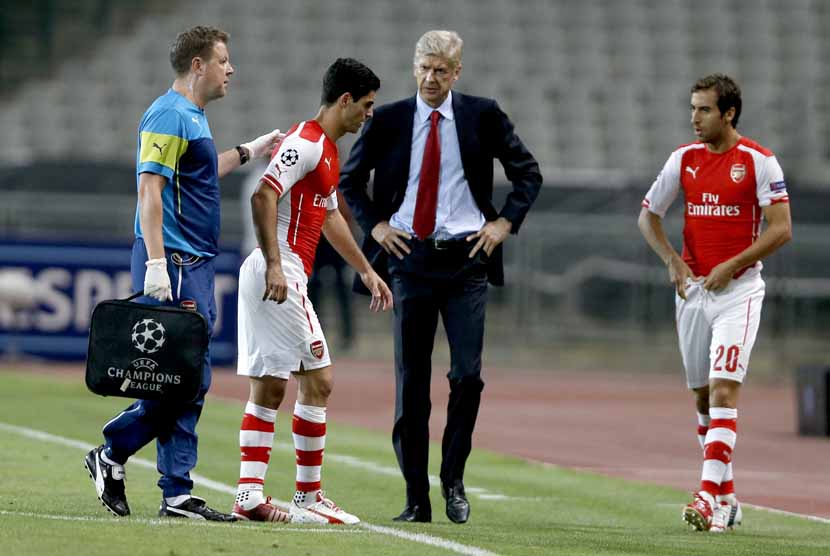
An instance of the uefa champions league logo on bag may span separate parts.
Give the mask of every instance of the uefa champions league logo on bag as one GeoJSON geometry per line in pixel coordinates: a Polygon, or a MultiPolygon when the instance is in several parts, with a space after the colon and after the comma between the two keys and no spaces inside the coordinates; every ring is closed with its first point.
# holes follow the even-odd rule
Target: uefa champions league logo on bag
{"type": "Polygon", "coordinates": [[[152,354],[160,350],[166,341],[165,334],[165,329],[161,323],[150,318],[146,318],[139,321],[133,326],[131,338],[133,346],[142,353],[147,354],[152,354]]]}
{"type": "Polygon", "coordinates": [[[166,342],[166,330],[161,323],[151,318],[143,318],[133,325],[131,335],[131,342],[133,347],[143,354],[128,365],[126,369],[111,365],[107,370],[107,375],[113,379],[120,381],[119,389],[123,392],[156,392],[163,393],[165,385],[181,385],[182,376],[174,371],[160,369],[159,363],[147,356],[158,352],[166,342]]]}

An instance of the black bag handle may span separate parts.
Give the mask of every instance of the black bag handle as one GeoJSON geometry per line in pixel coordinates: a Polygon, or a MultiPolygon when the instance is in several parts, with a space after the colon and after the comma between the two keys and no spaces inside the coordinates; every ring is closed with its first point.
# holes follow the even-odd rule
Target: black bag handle
{"type": "Polygon", "coordinates": [[[144,295],[143,289],[142,291],[137,292],[126,298],[121,300],[122,301],[132,301],[132,300],[144,295]]]}

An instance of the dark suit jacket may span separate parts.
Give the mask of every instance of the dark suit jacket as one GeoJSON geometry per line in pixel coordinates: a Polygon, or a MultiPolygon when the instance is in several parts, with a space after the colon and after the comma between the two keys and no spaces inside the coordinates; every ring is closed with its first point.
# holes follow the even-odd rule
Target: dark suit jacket
{"type": "MultiPolygon", "coordinates": [[[[516,234],[541,187],[542,179],[537,162],[515,133],[511,121],[494,100],[453,92],[453,109],[464,174],[476,203],[487,221],[503,216],[512,223],[512,233],[516,234]],[[493,183],[493,158],[500,161],[513,188],[501,210],[497,211],[492,203],[493,183]]],[[[416,100],[414,96],[375,109],[373,117],[364,124],[362,133],[352,148],[348,161],[341,169],[339,188],[365,234],[363,252],[381,277],[388,282],[387,255],[370,234],[377,222],[389,220],[402,204],[408,181],[416,100]],[[371,199],[366,189],[372,169],[374,177],[371,199]]],[[[491,255],[488,266],[488,280],[495,285],[504,285],[501,244],[491,255]]],[[[355,281],[355,292],[368,293],[358,277],[355,281]]]]}

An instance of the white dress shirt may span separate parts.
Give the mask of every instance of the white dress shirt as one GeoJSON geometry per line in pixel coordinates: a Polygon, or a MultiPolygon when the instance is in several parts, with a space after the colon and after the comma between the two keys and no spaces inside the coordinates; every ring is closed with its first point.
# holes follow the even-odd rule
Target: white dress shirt
{"type": "Polygon", "coordinates": [[[436,109],[443,115],[438,124],[441,151],[438,196],[435,227],[431,237],[437,239],[462,238],[481,229],[486,222],[484,216],[476,204],[464,174],[452,104],[452,91],[437,109],[432,108],[417,93],[416,98],[416,109],[413,121],[412,143],[408,181],[404,199],[399,209],[390,219],[390,225],[414,235],[413,228],[413,219],[419,185],[422,161],[426,142],[430,128],[430,114],[436,109]]]}

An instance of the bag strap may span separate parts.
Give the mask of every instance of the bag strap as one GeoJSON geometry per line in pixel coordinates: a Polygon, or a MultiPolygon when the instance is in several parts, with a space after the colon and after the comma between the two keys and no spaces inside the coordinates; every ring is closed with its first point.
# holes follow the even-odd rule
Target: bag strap
{"type": "Polygon", "coordinates": [[[137,292],[126,298],[121,300],[122,301],[131,301],[139,297],[144,295],[143,289],[142,291],[137,292]]]}

